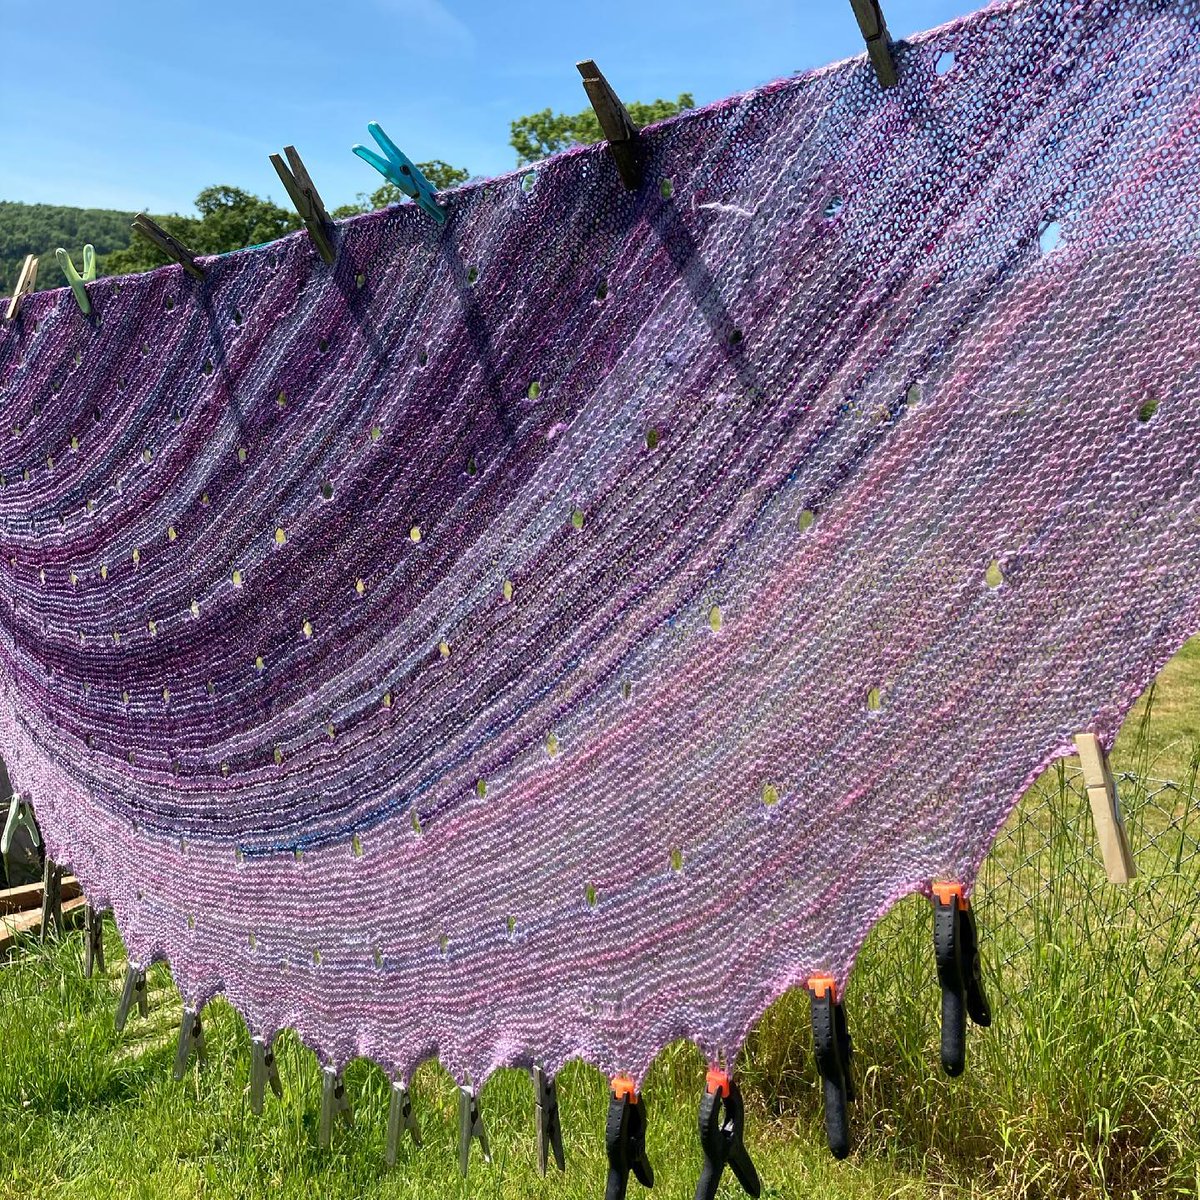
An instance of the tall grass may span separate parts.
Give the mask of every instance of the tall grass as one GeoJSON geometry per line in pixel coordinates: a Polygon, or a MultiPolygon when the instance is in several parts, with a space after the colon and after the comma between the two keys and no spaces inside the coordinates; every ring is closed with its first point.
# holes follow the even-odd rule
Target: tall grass
{"type": "MultiPolygon", "coordinates": [[[[851,1161],[835,1164],[824,1148],[807,998],[786,995],[765,1014],[737,1064],[749,1107],[747,1134],[769,1197],[1041,1197],[1146,1200],[1200,1195],[1200,808],[1194,747],[1186,776],[1172,789],[1152,784],[1154,732],[1151,703],[1145,704],[1114,762],[1141,875],[1125,889],[1108,886],[1094,847],[1087,804],[1075,775],[1062,766],[1048,773],[1023,802],[985,865],[975,897],[994,1017],[991,1029],[969,1031],[967,1074],[947,1080],[938,1064],[938,994],[928,904],[915,898],[901,904],[871,934],[847,993],[859,1097],[851,1112],[858,1144],[851,1161]]],[[[179,1004],[165,967],[153,968],[151,1018],[132,1017],[123,1037],[111,1029],[123,951],[109,926],[107,979],[83,980],[78,939],[27,949],[0,973],[0,1196],[410,1196],[585,1197],[603,1193],[606,1083],[593,1068],[573,1063],[559,1079],[569,1172],[542,1181],[534,1170],[533,1089],[520,1072],[498,1072],[482,1095],[496,1161],[474,1163],[469,1184],[459,1180],[455,1162],[456,1091],[436,1063],[420,1068],[414,1093],[427,1144],[389,1174],[382,1159],[388,1088],[380,1070],[360,1061],[346,1072],[357,1121],[328,1154],[315,1148],[321,1076],[313,1055],[285,1034],[278,1048],[287,1095],[256,1120],[245,1098],[250,1046],[241,1020],[219,1000],[206,1010],[210,1067],[177,1085],[169,1078],[179,1004]]],[[[658,1197],[691,1197],[701,1164],[695,1122],[705,1063],[693,1047],[681,1043],[663,1051],[645,1084],[658,1197]]]]}

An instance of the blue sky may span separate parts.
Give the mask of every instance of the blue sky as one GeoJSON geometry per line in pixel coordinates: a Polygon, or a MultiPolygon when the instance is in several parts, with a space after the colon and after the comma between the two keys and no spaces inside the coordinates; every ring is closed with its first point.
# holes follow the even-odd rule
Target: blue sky
{"type": "MultiPolygon", "coordinates": [[[[480,175],[500,174],[516,165],[508,139],[511,119],[545,107],[577,112],[587,103],[574,62],[594,57],[622,98],[648,100],[691,91],[699,105],[793,72],[858,54],[864,49],[848,0],[490,0],[155,0],[0,0],[0,46],[4,99],[0,112],[0,199],[163,212],[190,212],[196,192],[210,184],[231,184],[287,203],[267,156],[293,142],[330,208],[376,188],[380,178],[349,152],[353,142],[369,142],[365,124],[375,118],[414,160],[440,158],[480,175]]],[[[902,37],[982,6],[984,0],[883,0],[892,36],[902,37]]]]}

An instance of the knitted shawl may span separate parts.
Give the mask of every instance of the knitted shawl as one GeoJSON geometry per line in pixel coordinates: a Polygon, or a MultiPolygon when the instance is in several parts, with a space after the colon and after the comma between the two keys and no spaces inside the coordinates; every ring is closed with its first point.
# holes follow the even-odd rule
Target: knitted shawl
{"type": "Polygon", "coordinates": [[[1108,745],[1137,695],[1200,621],[1200,276],[1198,238],[1200,8],[1183,0],[1006,0],[896,48],[900,86],[882,91],[864,57],[776,82],[652,127],[643,134],[645,186],[625,191],[605,145],[567,150],[529,169],[443,195],[444,227],[410,203],[338,223],[334,266],[322,263],[307,234],[205,261],[202,282],[173,267],[90,285],[91,319],[65,289],[31,297],[0,335],[0,754],[36,807],[50,854],[73,867],[93,906],[110,906],[134,963],[166,959],[189,1006],[223,993],[261,1036],[291,1026],[332,1066],[366,1055],[400,1079],[433,1054],[460,1078],[537,1060],[551,1071],[573,1056],[637,1076],[673,1038],[730,1055],[771,1000],[818,972],[845,983],[865,934],[899,900],[946,878],[970,886],[994,836],[1026,786],[1086,728],[1108,745]]]}

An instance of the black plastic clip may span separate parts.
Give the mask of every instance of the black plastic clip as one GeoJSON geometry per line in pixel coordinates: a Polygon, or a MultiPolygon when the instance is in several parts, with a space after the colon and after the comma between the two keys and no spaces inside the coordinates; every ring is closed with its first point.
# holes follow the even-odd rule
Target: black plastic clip
{"type": "Polygon", "coordinates": [[[654,1185],[654,1171],[645,1151],[646,1123],[645,1104],[638,1092],[635,1083],[629,1076],[618,1075],[611,1082],[610,1102],[606,1125],[606,1149],[609,1162],[605,1200],[625,1200],[630,1170],[647,1189],[654,1185]]]}
{"type": "Polygon", "coordinates": [[[128,963],[124,982],[115,1017],[115,1029],[119,1034],[124,1029],[130,1008],[135,1004],[139,1012],[143,1017],[148,1015],[147,983],[145,970],[132,963],[128,963]]]}
{"type": "Polygon", "coordinates": [[[956,1077],[963,1072],[965,1064],[966,1016],[982,1027],[991,1024],[990,1008],[983,986],[975,918],[962,885],[958,883],[933,883],[932,898],[934,906],[934,942],[938,974],[942,993],[941,1061],[946,1074],[956,1077]]]}
{"type": "Polygon", "coordinates": [[[181,1081],[185,1075],[191,1055],[194,1050],[199,1070],[204,1068],[206,1061],[205,1039],[199,1009],[185,1007],[181,1022],[174,1068],[174,1080],[181,1081]]]}
{"type": "Polygon", "coordinates": [[[250,1103],[251,1112],[256,1116],[261,1116],[263,1112],[266,1088],[269,1085],[277,1098],[282,1098],[283,1091],[272,1043],[262,1037],[254,1036],[251,1042],[250,1103]]]}
{"type": "Polygon", "coordinates": [[[105,969],[103,938],[103,914],[88,904],[84,911],[84,976],[91,979],[97,969],[104,975],[105,969]]]}
{"type": "Polygon", "coordinates": [[[479,1140],[485,1162],[491,1162],[491,1156],[487,1133],[482,1119],[478,1092],[469,1080],[466,1084],[460,1085],[459,1114],[459,1160],[461,1173],[465,1179],[468,1173],[472,1141],[479,1140]]]}
{"type": "Polygon", "coordinates": [[[540,1174],[544,1177],[547,1172],[549,1155],[552,1149],[556,1164],[560,1171],[565,1170],[565,1160],[555,1077],[546,1073],[539,1065],[534,1065],[532,1072],[535,1093],[538,1164],[540,1174]]]}
{"type": "Polygon", "coordinates": [[[323,1069],[322,1096],[318,1128],[318,1145],[323,1150],[327,1150],[331,1147],[334,1118],[338,1116],[349,1129],[353,1124],[353,1115],[342,1075],[330,1065],[323,1069]]]}
{"type": "Polygon", "coordinates": [[[816,1060],[823,1082],[826,1130],[829,1147],[835,1158],[844,1159],[850,1152],[847,1105],[855,1098],[850,1066],[852,1047],[842,1003],[837,999],[835,979],[828,976],[817,976],[809,979],[807,986],[812,998],[812,1019],[816,1060]]]}
{"type": "Polygon", "coordinates": [[[696,1200],[714,1200],[724,1168],[728,1164],[746,1192],[754,1198],[761,1194],[761,1185],[756,1169],[744,1144],[744,1105],[738,1086],[725,1072],[713,1066],[707,1073],[705,1093],[701,1101],[699,1113],[699,1133],[705,1160],[696,1192],[696,1200]]]}

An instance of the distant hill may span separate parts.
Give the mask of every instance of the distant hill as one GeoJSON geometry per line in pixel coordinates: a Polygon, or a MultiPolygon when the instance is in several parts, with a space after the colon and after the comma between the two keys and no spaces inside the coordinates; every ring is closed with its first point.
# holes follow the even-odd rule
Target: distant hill
{"type": "Polygon", "coordinates": [[[59,245],[69,250],[77,266],[81,266],[83,244],[91,242],[99,256],[128,247],[134,237],[130,224],[135,214],[110,210],[34,204],[0,200],[0,295],[9,295],[16,282],[25,255],[31,252],[40,256],[37,285],[39,290],[64,286],[65,280],[53,255],[59,245]]]}

